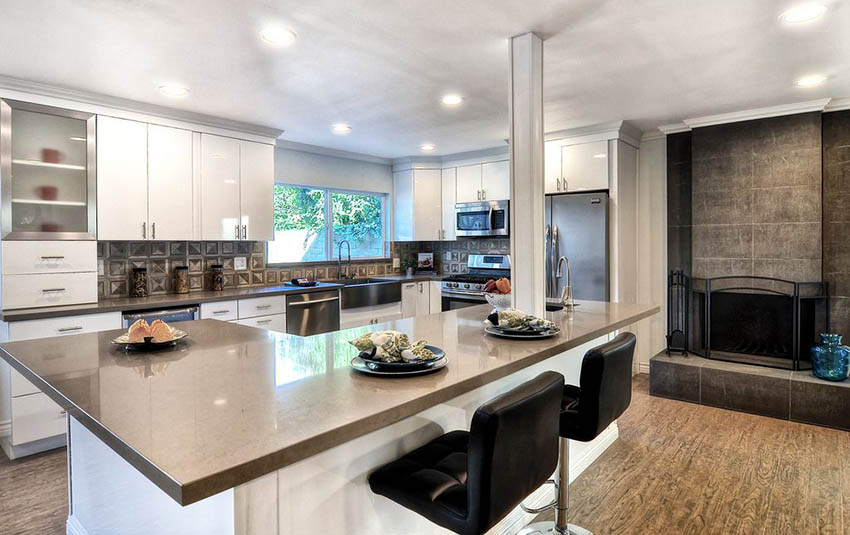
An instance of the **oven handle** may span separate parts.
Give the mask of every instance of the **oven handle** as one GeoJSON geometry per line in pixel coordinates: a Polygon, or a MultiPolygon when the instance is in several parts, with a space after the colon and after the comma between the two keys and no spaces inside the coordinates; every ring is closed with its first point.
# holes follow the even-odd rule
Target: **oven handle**
{"type": "Polygon", "coordinates": [[[494,212],[492,204],[491,204],[489,208],[488,221],[488,230],[494,230],[494,226],[495,222],[494,217],[494,212]]]}
{"type": "Polygon", "coordinates": [[[479,294],[459,292],[446,291],[441,291],[441,295],[451,297],[461,297],[469,299],[479,300],[485,302],[483,295],[479,294]]]}

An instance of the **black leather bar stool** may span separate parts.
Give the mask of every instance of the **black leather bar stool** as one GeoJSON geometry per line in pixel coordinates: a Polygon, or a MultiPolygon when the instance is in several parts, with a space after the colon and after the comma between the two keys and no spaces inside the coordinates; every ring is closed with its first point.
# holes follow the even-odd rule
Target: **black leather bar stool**
{"type": "Polygon", "coordinates": [[[544,372],[535,378],[491,400],[477,409],[473,417],[470,431],[452,431],[394,461],[379,468],[369,476],[369,483],[372,491],[416,512],[442,527],[463,535],[481,535],[492,527],[549,478],[556,468],[558,461],[558,420],[563,397],[564,377],[557,372],[544,372]]]}
{"type": "Polygon", "coordinates": [[[522,506],[526,512],[537,513],[555,507],[555,521],[534,523],[521,530],[518,535],[562,534],[579,535],[592,535],[590,531],[578,526],[568,523],[569,489],[569,439],[588,442],[594,439],[622,414],[630,405],[632,388],[632,361],[637,337],[630,333],[622,333],[607,343],[590,349],[583,358],[580,376],[580,386],[565,385],[564,389],[562,411],[560,417],[560,456],[555,500],[545,507],[534,509],[522,506]]]}

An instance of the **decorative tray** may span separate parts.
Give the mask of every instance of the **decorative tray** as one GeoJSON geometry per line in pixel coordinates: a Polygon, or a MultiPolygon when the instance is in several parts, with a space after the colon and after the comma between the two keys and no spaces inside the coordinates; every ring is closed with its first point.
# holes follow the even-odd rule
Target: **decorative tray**
{"type": "Polygon", "coordinates": [[[378,375],[415,375],[432,372],[442,368],[447,364],[447,360],[444,350],[435,346],[429,345],[424,346],[435,355],[434,359],[426,361],[404,362],[386,362],[373,359],[374,352],[370,353],[364,352],[352,359],[351,366],[356,370],[364,373],[378,375]]]}
{"type": "Polygon", "coordinates": [[[176,345],[178,341],[187,337],[188,333],[178,329],[173,329],[174,339],[164,342],[153,342],[153,337],[146,337],[144,342],[129,342],[129,335],[126,333],[112,340],[113,344],[121,346],[126,350],[154,350],[160,348],[171,347],[176,345]]]}

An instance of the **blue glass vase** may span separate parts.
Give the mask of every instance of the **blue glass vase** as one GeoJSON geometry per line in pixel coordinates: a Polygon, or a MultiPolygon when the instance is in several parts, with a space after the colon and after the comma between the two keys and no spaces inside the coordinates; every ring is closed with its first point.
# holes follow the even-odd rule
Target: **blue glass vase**
{"type": "Polygon", "coordinates": [[[850,360],[850,348],[841,344],[842,340],[842,335],[822,333],[821,336],[822,343],[818,345],[813,346],[811,352],[813,371],[815,376],[826,380],[835,381],[842,381],[848,377],[848,363],[850,360]]]}

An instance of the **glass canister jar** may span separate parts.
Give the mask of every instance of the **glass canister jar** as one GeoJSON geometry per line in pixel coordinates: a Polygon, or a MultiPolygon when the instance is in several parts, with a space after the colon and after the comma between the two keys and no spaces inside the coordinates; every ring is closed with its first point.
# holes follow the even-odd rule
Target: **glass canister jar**
{"type": "Polygon", "coordinates": [[[224,288],[224,283],[223,264],[215,264],[210,266],[211,271],[210,278],[210,289],[214,291],[222,291],[224,288]]]}
{"type": "Polygon", "coordinates": [[[189,293],[189,281],[188,266],[178,266],[174,268],[174,289],[176,294],[184,294],[189,293]]]}
{"type": "Polygon", "coordinates": [[[811,352],[812,365],[814,375],[822,379],[834,381],[842,381],[847,378],[850,364],[850,348],[842,344],[842,336],[838,334],[821,333],[821,344],[813,346],[811,352]]]}
{"type": "Polygon", "coordinates": [[[148,297],[148,290],[147,269],[143,267],[132,268],[132,273],[130,283],[130,297],[148,297]]]}

